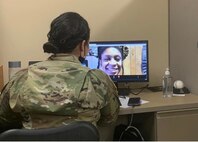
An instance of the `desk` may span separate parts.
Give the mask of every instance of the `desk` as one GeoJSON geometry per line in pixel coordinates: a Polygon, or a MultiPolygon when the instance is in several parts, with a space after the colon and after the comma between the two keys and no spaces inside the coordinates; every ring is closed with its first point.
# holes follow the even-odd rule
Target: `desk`
{"type": "Polygon", "coordinates": [[[141,99],[149,101],[149,103],[144,104],[140,106],[136,106],[135,108],[121,108],[120,111],[118,121],[121,122],[123,118],[130,114],[134,113],[134,126],[136,122],[138,128],[139,128],[146,140],[160,140],[164,141],[169,140],[198,140],[198,133],[197,135],[198,129],[198,95],[190,94],[186,94],[186,96],[180,96],[168,98],[163,98],[162,92],[157,92],[145,91],[138,95],[141,99]]]}

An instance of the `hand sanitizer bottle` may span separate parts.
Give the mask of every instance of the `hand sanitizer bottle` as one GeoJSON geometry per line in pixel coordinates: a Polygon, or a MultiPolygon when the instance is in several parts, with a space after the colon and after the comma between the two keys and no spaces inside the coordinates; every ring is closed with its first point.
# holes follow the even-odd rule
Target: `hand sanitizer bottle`
{"type": "Polygon", "coordinates": [[[163,97],[167,98],[168,97],[172,97],[173,91],[172,81],[172,77],[171,77],[169,68],[166,68],[165,75],[164,73],[162,85],[163,89],[163,97]]]}

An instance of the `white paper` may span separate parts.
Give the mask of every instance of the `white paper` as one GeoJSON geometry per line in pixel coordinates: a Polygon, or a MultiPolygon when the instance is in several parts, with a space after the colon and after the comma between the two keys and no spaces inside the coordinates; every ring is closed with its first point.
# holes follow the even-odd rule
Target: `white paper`
{"type": "MultiPolygon", "coordinates": [[[[125,97],[122,96],[120,98],[119,96],[120,103],[121,101],[121,106],[119,107],[124,108],[128,108],[132,106],[128,106],[129,97],[125,96],[127,97],[123,96],[125,97]]],[[[149,102],[150,101],[142,100],[141,98],[141,104],[144,104],[149,102]]]]}
{"type": "Polygon", "coordinates": [[[173,94],[173,96],[185,96],[185,94],[173,94]]]}

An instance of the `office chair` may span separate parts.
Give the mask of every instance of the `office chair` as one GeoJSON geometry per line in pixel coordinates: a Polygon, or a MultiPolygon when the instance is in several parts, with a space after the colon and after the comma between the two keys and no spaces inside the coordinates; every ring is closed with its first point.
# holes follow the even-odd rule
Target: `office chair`
{"type": "Polygon", "coordinates": [[[97,129],[92,123],[84,121],[77,121],[69,124],[54,128],[33,129],[11,129],[4,132],[0,134],[0,140],[4,140],[8,141],[14,140],[29,141],[27,140],[36,141],[42,140],[45,141],[99,141],[99,133],[97,129]]]}

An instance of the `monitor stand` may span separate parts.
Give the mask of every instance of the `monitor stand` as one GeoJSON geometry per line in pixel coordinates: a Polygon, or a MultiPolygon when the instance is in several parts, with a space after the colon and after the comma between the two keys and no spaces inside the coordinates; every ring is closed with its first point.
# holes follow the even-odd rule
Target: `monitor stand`
{"type": "Polygon", "coordinates": [[[130,88],[118,88],[118,95],[121,96],[129,96],[129,95],[131,92],[130,88]]]}
{"type": "Polygon", "coordinates": [[[118,82],[114,82],[116,86],[118,91],[118,95],[121,96],[129,96],[130,92],[131,94],[131,89],[129,87],[119,88],[118,86],[118,82]]]}

